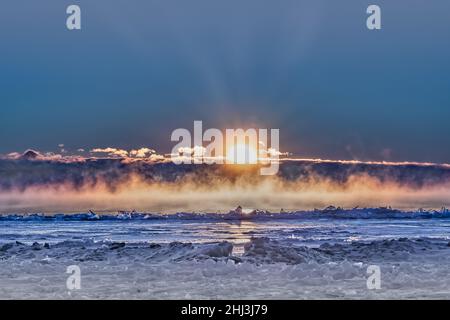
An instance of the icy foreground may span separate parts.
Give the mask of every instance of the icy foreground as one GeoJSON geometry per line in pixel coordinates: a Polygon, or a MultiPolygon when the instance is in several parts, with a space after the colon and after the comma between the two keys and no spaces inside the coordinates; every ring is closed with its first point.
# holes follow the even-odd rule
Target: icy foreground
{"type": "Polygon", "coordinates": [[[44,299],[53,298],[62,299],[79,298],[108,299],[120,298],[129,299],[244,299],[363,298],[377,299],[384,298],[429,298],[450,299],[450,245],[447,239],[415,238],[403,238],[368,241],[357,241],[337,243],[324,242],[317,246],[294,245],[288,241],[263,238],[252,238],[240,248],[234,243],[225,241],[210,243],[129,243],[109,241],[64,241],[52,244],[11,242],[0,245],[0,299],[16,298],[21,299],[33,298],[44,299]],[[70,265],[79,265],[82,277],[80,290],[69,291],[66,287],[66,268],[70,265]],[[367,265],[379,265],[381,269],[381,290],[367,290],[367,265]]]}

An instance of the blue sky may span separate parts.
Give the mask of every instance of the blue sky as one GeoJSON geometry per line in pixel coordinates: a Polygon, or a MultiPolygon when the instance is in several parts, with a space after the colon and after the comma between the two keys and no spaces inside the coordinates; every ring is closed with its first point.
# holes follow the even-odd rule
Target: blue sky
{"type": "Polygon", "coordinates": [[[203,120],[205,127],[229,128],[242,127],[281,128],[281,148],[298,156],[337,159],[450,162],[450,2],[442,0],[424,1],[415,0],[379,1],[227,0],[85,1],[15,0],[2,3],[0,17],[0,154],[30,148],[52,151],[62,142],[69,149],[113,146],[127,149],[148,146],[165,153],[171,150],[170,133],[178,127],[191,128],[194,120],[203,120]],[[65,28],[66,6],[77,3],[82,9],[82,31],[69,31],[65,28]],[[382,31],[368,31],[365,25],[367,5],[379,4],[382,10],[382,31]]]}

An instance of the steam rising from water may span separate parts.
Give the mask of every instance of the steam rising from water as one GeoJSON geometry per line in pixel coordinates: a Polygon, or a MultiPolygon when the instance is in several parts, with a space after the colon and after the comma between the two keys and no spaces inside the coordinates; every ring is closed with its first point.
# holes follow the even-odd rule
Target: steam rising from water
{"type": "Polygon", "coordinates": [[[278,211],[282,208],[286,210],[321,208],[331,204],[346,207],[364,206],[373,207],[389,205],[400,209],[427,208],[437,208],[450,205],[450,168],[446,165],[348,163],[332,161],[287,161],[281,164],[279,175],[269,177],[259,176],[257,166],[184,165],[178,166],[171,163],[150,163],[143,161],[129,163],[116,159],[97,160],[66,163],[54,161],[0,160],[0,211],[4,213],[43,212],[83,212],[90,210],[101,212],[113,212],[119,210],[133,210],[149,212],[226,211],[239,205],[246,207],[278,211]]]}

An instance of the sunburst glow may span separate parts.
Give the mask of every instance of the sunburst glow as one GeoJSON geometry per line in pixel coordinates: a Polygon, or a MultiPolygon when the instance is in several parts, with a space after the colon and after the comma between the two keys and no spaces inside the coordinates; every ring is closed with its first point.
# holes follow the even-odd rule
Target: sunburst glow
{"type": "Polygon", "coordinates": [[[241,144],[231,145],[227,150],[226,159],[227,163],[236,164],[256,164],[258,159],[258,152],[256,147],[243,143],[245,144],[241,144]]]}

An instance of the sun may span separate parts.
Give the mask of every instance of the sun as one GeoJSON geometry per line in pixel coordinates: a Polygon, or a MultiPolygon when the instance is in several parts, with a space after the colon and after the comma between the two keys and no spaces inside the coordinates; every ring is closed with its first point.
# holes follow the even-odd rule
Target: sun
{"type": "Polygon", "coordinates": [[[248,144],[242,143],[237,143],[239,144],[232,145],[227,148],[226,159],[227,163],[232,164],[256,164],[258,159],[258,153],[256,148],[248,144]]]}

